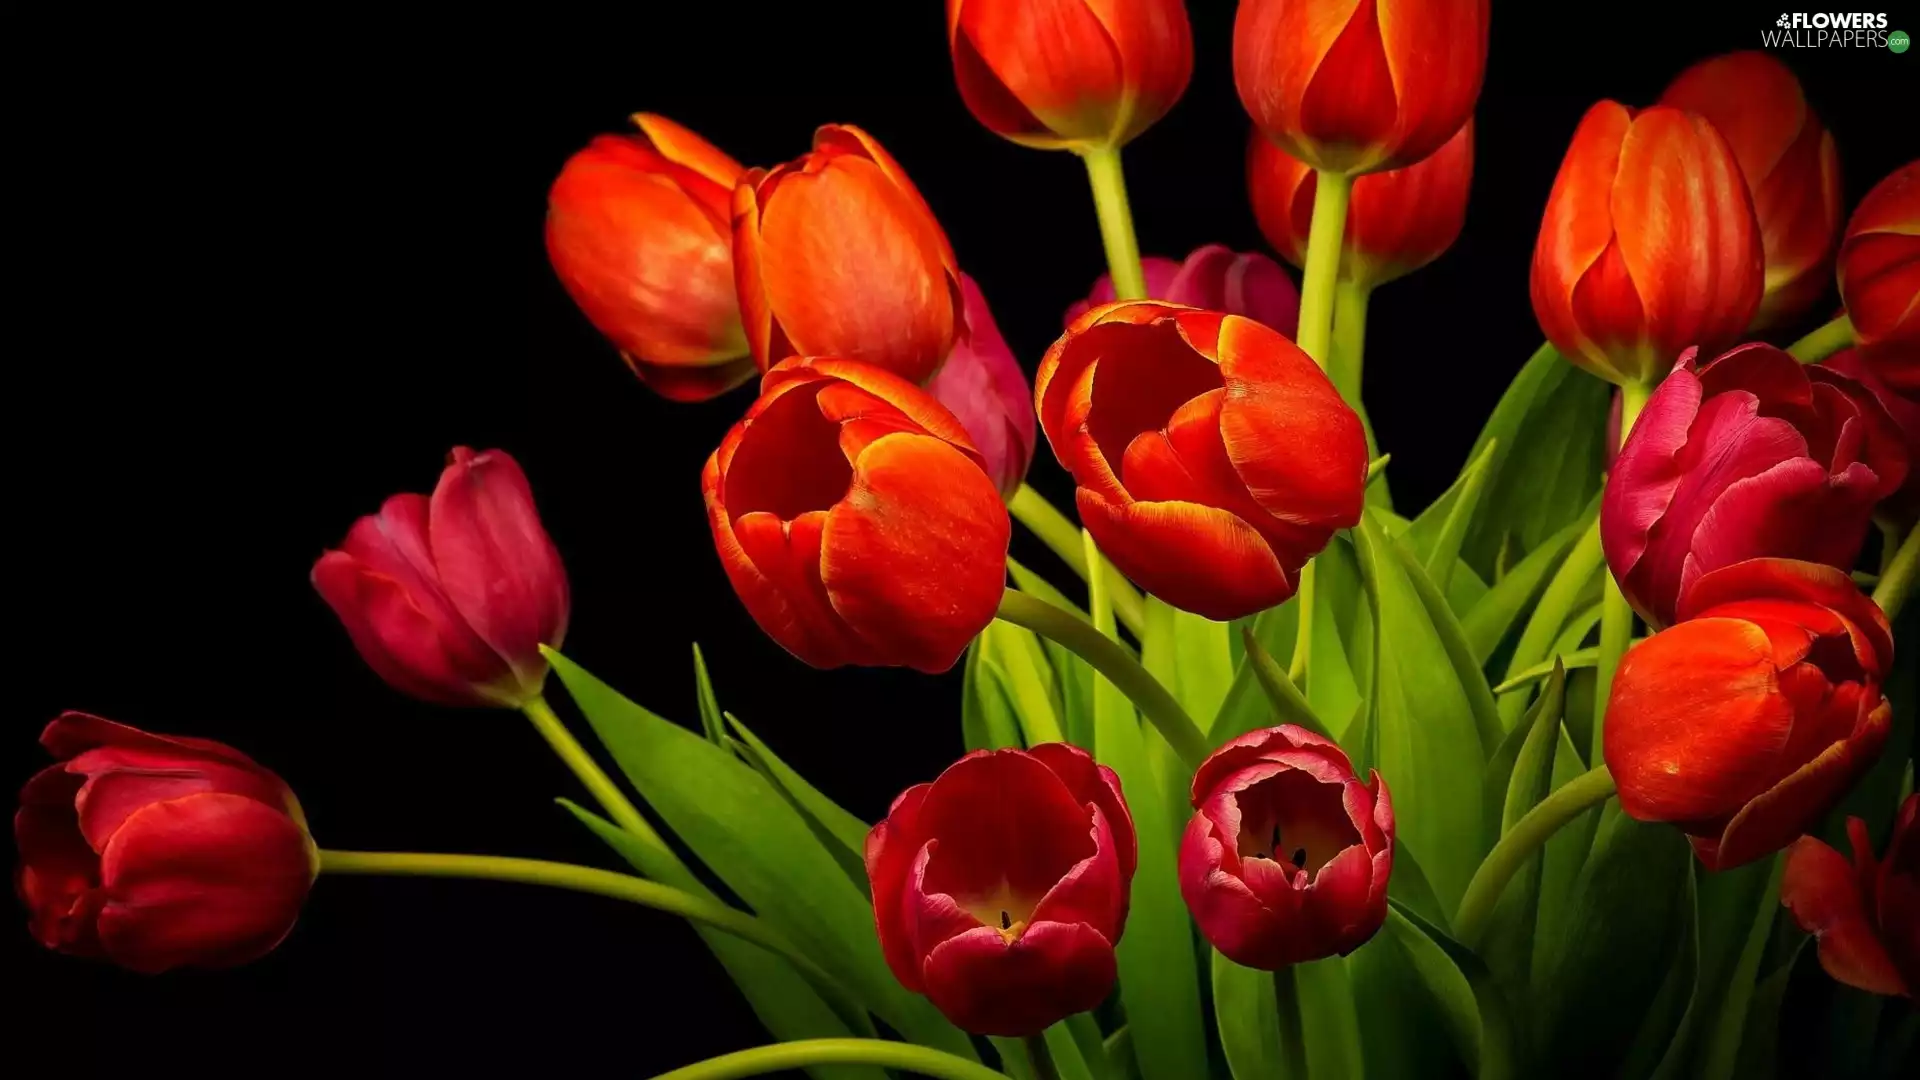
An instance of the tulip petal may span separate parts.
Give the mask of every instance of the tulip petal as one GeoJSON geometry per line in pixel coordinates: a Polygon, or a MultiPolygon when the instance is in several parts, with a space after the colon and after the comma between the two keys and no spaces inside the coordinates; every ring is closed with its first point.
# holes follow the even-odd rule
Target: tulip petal
{"type": "Polygon", "coordinates": [[[1064,872],[1034,907],[1030,922],[1085,923],[1110,940],[1117,941],[1124,930],[1128,907],[1128,879],[1122,872],[1113,831],[1105,814],[1096,806],[1092,808],[1090,833],[1094,847],[1092,852],[1064,872]]]}
{"type": "Polygon", "coordinates": [[[1862,547],[1874,504],[1874,478],[1863,466],[1830,482],[1823,468],[1809,458],[1796,458],[1727,485],[1694,528],[1691,547],[1674,595],[1683,595],[1703,573],[1750,558],[1765,556],[1799,559],[1830,565],[1851,565],[1862,547]],[[1819,528],[1808,528],[1809,522],[1819,522],[1819,528]]]}
{"type": "Polygon", "coordinates": [[[739,594],[766,633],[808,665],[826,669],[850,663],[858,655],[857,636],[836,611],[823,582],[820,568],[828,512],[808,511],[785,523],[769,512],[750,512],[734,520],[728,533],[751,575],[734,575],[736,565],[723,545],[721,553],[739,594]]]}
{"type": "Polygon", "coordinates": [[[499,450],[477,453],[458,447],[432,498],[429,533],[442,587],[470,626],[513,667],[523,686],[535,693],[548,667],[539,650],[542,645],[558,649],[563,644],[570,612],[570,594],[565,569],[536,512],[527,479],[513,458],[499,450]]]}
{"type": "MultiPolygon", "coordinates": [[[[926,874],[941,845],[939,838],[931,838],[924,843],[913,859],[904,886],[902,918],[906,932],[905,951],[921,962],[940,944],[984,925],[991,919],[994,927],[1007,927],[1012,915],[1003,906],[998,914],[969,911],[950,893],[926,886],[926,874]]],[[[975,907],[992,906],[980,903],[977,896],[969,896],[975,907]]]]}
{"type": "Polygon", "coordinates": [[[759,372],[750,355],[745,354],[743,345],[743,353],[736,358],[709,365],[690,367],[653,363],[631,353],[622,352],[622,359],[637,378],[651,390],[667,400],[677,402],[700,402],[716,397],[750,381],[759,372]]]}
{"type": "MultiPolygon", "coordinates": [[[[1083,0],[1023,0],[1019,3],[958,4],[955,42],[964,40],[989,79],[966,78],[975,71],[956,64],[961,92],[972,110],[977,92],[996,83],[1038,122],[1037,129],[1016,125],[1001,133],[1022,135],[1038,144],[1047,133],[1055,136],[1045,146],[1072,142],[1105,143],[1117,136],[1127,84],[1119,50],[1107,28],[1083,0]]],[[[1017,118],[1009,110],[989,108],[989,120],[1017,118]]],[[[1001,97],[989,88],[980,103],[994,107],[1001,97]]]]}
{"type": "Polygon", "coordinates": [[[1233,467],[1255,501],[1282,522],[1328,529],[1351,527],[1359,522],[1367,463],[1365,437],[1357,416],[1310,357],[1277,332],[1248,318],[1229,317],[1220,324],[1219,353],[1228,391],[1220,412],[1220,433],[1233,467]]]}
{"type": "MultiPolygon", "coordinates": [[[[1361,0],[1314,70],[1300,104],[1300,128],[1327,163],[1341,162],[1343,171],[1372,171],[1355,166],[1370,166],[1383,156],[1381,151],[1396,127],[1400,112],[1394,77],[1383,42],[1378,0],[1361,0]]],[[[1444,55],[1430,46],[1430,41],[1418,47],[1433,56],[1444,55]]]]}
{"type": "MultiPolygon", "coordinates": [[[[832,357],[795,357],[768,374],[768,384],[777,386],[787,380],[806,377],[831,379],[852,386],[876,399],[876,406],[903,414],[930,434],[970,454],[976,453],[964,426],[955,415],[928,393],[899,375],[868,363],[832,357]]],[[[865,412],[839,411],[832,407],[833,402],[853,399],[836,395],[822,402],[822,410],[829,418],[838,420],[865,412]]]]}
{"type": "Polygon", "coordinates": [[[1812,826],[1877,758],[1891,729],[1891,706],[1881,697],[1876,706],[1863,699],[1859,706],[1860,722],[1850,736],[1827,747],[1823,752],[1747,803],[1729,821],[1715,844],[1709,840],[1706,850],[1695,844],[1710,869],[1728,869],[1745,864],[1779,849],[1812,826]]]}
{"type": "Polygon", "coordinates": [[[1112,944],[1087,925],[1043,922],[1031,926],[1018,939],[1008,944],[996,928],[981,927],[941,943],[928,956],[925,967],[928,996],[944,1015],[963,1029],[983,1035],[1015,1037],[1035,1034],[1062,1018],[1094,1008],[1110,993],[1117,975],[1112,944]]]}
{"type": "Polygon", "coordinates": [[[1163,601],[1203,617],[1225,622],[1282,603],[1295,592],[1295,576],[1282,566],[1262,535],[1239,517],[1225,511],[1188,502],[1167,502],[1112,504],[1083,486],[1076,494],[1081,519],[1102,550],[1126,576],[1163,601]]]}
{"type": "MultiPolygon", "coordinates": [[[[1100,850],[1085,808],[1053,770],[1021,751],[1005,751],[966,757],[943,771],[917,813],[920,829],[939,844],[928,867],[925,890],[947,894],[970,910],[1005,890],[1001,901],[1022,907],[1008,911],[1014,921],[1031,921],[1034,908],[1062,878],[1100,850]]],[[[983,925],[991,920],[976,910],[975,916],[983,925]]]]}
{"type": "Polygon", "coordinates": [[[314,565],[311,582],[340,619],[360,656],[384,681],[410,695],[434,703],[449,705],[513,705],[517,699],[510,689],[512,670],[458,619],[450,623],[432,618],[398,580],[369,570],[345,552],[328,552],[314,565]]]}
{"type": "Polygon", "coordinates": [[[1229,840],[1205,812],[1196,814],[1187,827],[1181,844],[1178,875],[1184,899],[1204,937],[1220,952],[1241,965],[1271,970],[1306,957],[1296,956],[1297,943],[1290,940],[1297,925],[1298,898],[1290,888],[1275,892],[1276,901],[1286,906],[1278,912],[1263,902],[1246,881],[1224,869],[1229,840]]]}
{"type": "Polygon", "coordinates": [[[1304,890],[1301,907],[1306,918],[1316,925],[1319,934],[1342,955],[1350,952],[1374,933],[1385,920],[1385,905],[1373,903],[1375,855],[1358,843],[1343,849],[1316,872],[1304,890]]]}
{"type": "Polygon", "coordinates": [[[1193,43],[1184,0],[1082,0],[1104,27],[1115,45],[1125,93],[1112,141],[1116,147],[1130,141],[1157,121],[1179,100],[1190,82],[1193,65],[1193,43]]]}
{"type": "Polygon", "coordinates": [[[248,756],[229,746],[212,740],[185,736],[157,734],[88,714],[70,710],[61,714],[44,729],[39,742],[55,758],[69,759],[99,747],[115,747],[177,754],[190,753],[253,769],[261,768],[248,756]]]}
{"type": "Polygon", "coordinates": [[[1824,565],[1795,559],[1750,559],[1704,575],[1682,596],[1677,615],[1681,620],[1697,619],[1733,603],[1771,599],[1798,601],[1828,609],[1843,620],[1862,668],[1880,677],[1889,672],[1894,650],[1891,628],[1884,613],[1854,583],[1846,572],[1824,565]]]}
{"type": "Polygon", "coordinates": [[[41,945],[77,955],[96,955],[99,949],[93,921],[104,898],[99,892],[99,859],[77,827],[73,801],[83,780],[56,764],[37,773],[23,788],[14,821],[14,835],[21,862],[15,876],[16,889],[29,911],[29,932],[41,945]]]}
{"type": "Polygon", "coordinates": [[[932,784],[921,784],[911,787],[896,798],[886,818],[870,831],[865,845],[864,858],[871,886],[877,934],[889,967],[903,986],[915,992],[923,992],[918,955],[914,953],[904,915],[908,877],[924,844],[917,826],[919,808],[932,784]]]}
{"type": "Polygon", "coordinates": [[[1219,365],[1196,352],[1180,334],[1177,323],[1171,318],[1145,327],[1131,327],[1108,339],[1123,347],[1102,351],[1093,375],[1086,429],[1109,463],[1122,461],[1128,446],[1140,433],[1164,429],[1183,404],[1224,384],[1219,365]]]}
{"type": "Polygon", "coordinates": [[[127,817],[149,804],[203,792],[222,792],[246,797],[283,811],[291,804],[291,794],[277,778],[256,767],[244,767],[199,757],[120,747],[104,747],[85,752],[66,763],[67,772],[87,777],[73,801],[81,831],[95,851],[103,851],[127,817]]]}
{"type": "Polygon", "coordinates": [[[1486,65],[1490,5],[1484,0],[1455,0],[1451,2],[1376,0],[1379,37],[1399,113],[1393,131],[1393,154],[1374,168],[1412,166],[1434,154],[1471,116],[1481,88],[1486,65]],[[1447,42],[1445,49],[1433,47],[1434,42],[1447,42]]]}
{"type": "MultiPolygon", "coordinates": [[[[1314,142],[1324,138],[1320,123],[1308,128],[1305,100],[1335,43],[1354,20],[1363,2],[1371,9],[1373,0],[1339,0],[1329,3],[1242,3],[1235,20],[1233,62],[1234,78],[1243,104],[1257,126],[1271,135],[1291,154],[1318,167],[1334,167],[1344,162],[1318,159],[1315,146],[1302,145],[1295,132],[1314,142]]],[[[1342,87],[1330,84],[1321,97],[1335,97],[1342,87]]],[[[1383,60],[1378,76],[1386,76],[1383,60]]]]}
{"type": "Polygon", "coordinates": [[[1835,980],[1872,993],[1899,995],[1909,991],[1866,915],[1864,901],[1855,881],[1853,869],[1842,855],[1812,836],[1802,836],[1788,848],[1781,886],[1781,899],[1801,928],[1817,938],[1820,963],[1835,980]]]}
{"type": "Polygon", "coordinates": [[[1579,123],[1555,179],[1534,253],[1530,283],[1535,314],[1548,337],[1571,359],[1593,362],[1604,360],[1604,354],[1589,336],[1592,331],[1573,310],[1574,290],[1613,243],[1614,222],[1611,201],[1622,145],[1633,123],[1631,113],[1617,102],[1601,101],[1590,108],[1579,123]]]}
{"type": "Polygon", "coordinates": [[[740,164],[696,133],[664,116],[644,112],[634,114],[630,119],[644,134],[654,149],[673,162],[692,169],[716,184],[731,190],[744,170],[740,164]]]}
{"type": "Polygon", "coordinates": [[[1041,743],[1028,748],[1027,754],[1043,763],[1059,777],[1078,802],[1096,806],[1104,816],[1114,839],[1114,846],[1122,875],[1130,881],[1135,871],[1137,862],[1137,843],[1131,816],[1123,796],[1120,779],[1112,768],[1096,763],[1087,751],[1068,743],[1041,743]]]}
{"type": "MultiPolygon", "coordinates": [[[[1650,530],[1664,517],[1684,476],[1678,459],[1689,438],[1689,430],[1704,398],[1704,388],[1685,357],[1651,394],[1631,434],[1613,464],[1604,490],[1601,520],[1603,545],[1609,566],[1620,582],[1638,581],[1636,571],[1647,550],[1650,530]]],[[[1669,619],[1643,609],[1641,613],[1655,627],[1665,626],[1669,619]]],[[[1638,587],[1630,590],[1630,597],[1637,599],[1644,595],[1638,587]]]]}

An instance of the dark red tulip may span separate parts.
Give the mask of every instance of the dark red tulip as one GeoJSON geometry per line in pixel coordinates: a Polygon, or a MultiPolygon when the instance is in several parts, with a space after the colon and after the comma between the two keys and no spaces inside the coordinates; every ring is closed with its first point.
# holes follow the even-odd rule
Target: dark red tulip
{"type": "Polygon", "coordinates": [[[1904,165],[1878,183],[1858,205],[1848,223],[1838,258],[1839,287],[1859,345],[1874,352],[1891,352],[1902,358],[1900,380],[1887,380],[1903,393],[1920,394],[1920,329],[1920,159],[1904,165]]]}
{"type": "Polygon", "coordinates": [[[539,646],[561,647],[570,611],[569,585],[560,558],[539,520],[525,475],[511,457],[499,449],[481,452],[456,447],[431,497],[409,493],[389,497],[378,514],[357,520],[339,550],[325,552],[312,569],[312,583],[339,617],[364,660],[394,688],[438,704],[518,707],[540,693],[548,668],[539,646]]]}
{"type": "Polygon", "coordinates": [[[1385,920],[1395,829],[1389,792],[1376,771],[1363,784],[1339,746],[1302,728],[1288,725],[1249,733],[1221,747],[1201,765],[1192,782],[1191,799],[1196,810],[1181,843],[1178,874],[1183,896],[1203,936],[1228,958],[1244,966],[1268,970],[1353,951],[1373,936],[1385,920]]]}
{"type": "Polygon", "coordinates": [[[1901,807],[1883,859],[1875,859],[1864,822],[1855,816],[1847,821],[1853,862],[1815,837],[1803,836],[1788,848],[1780,897],[1802,929],[1817,937],[1820,963],[1835,980],[1872,993],[1912,997],[1920,982],[1920,828],[1916,828],[1916,815],[1920,810],[1920,794],[1908,796],[1901,807]]]}
{"type": "Polygon", "coordinates": [[[1024,750],[975,751],[948,768],[935,781],[910,788],[895,800],[887,817],[868,836],[865,852],[879,939],[891,970],[906,988],[924,994],[957,1026],[980,1035],[1029,1036],[1073,1014],[1094,1008],[1107,997],[1116,979],[1114,948],[1124,930],[1136,860],[1136,838],[1117,775],[1074,746],[1050,742],[1024,750]]]}
{"type": "Polygon", "coordinates": [[[1670,822],[1687,834],[1703,864],[1712,871],[1738,866],[1777,851],[1816,823],[1878,756],[1891,728],[1891,709],[1880,689],[1893,660],[1893,639],[1885,616],[1843,571],[1810,562],[1754,558],[1703,575],[1682,598],[1677,624],[1630,648],[1618,669],[1605,715],[1604,753],[1623,811],[1637,820],[1670,822]]]}
{"type": "Polygon", "coordinates": [[[1005,506],[960,421],[926,392],[875,365],[830,358],[791,358],[766,374],[761,396],[710,457],[700,478],[716,547],[736,593],[765,632],[799,659],[820,669],[844,665],[905,666],[932,673],[946,671],[993,618],[1003,591],[1011,527],[1005,506]]]}
{"type": "MultiPolygon", "coordinates": [[[[1261,323],[1292,339],[1296,335],[1300,300],[1299,289],[1276,261],[1258,252],[1237,253],[1221,244],[1208,244],[1191,252],[1184,260],[1148,255],[1141,260],[1148,297],[1171,303],[1243,316],[1261,323]]],[[[1067,309],[1065,325],[1069,326],[1091,309],[1114,302],[1117,298],[1111,275],[1101,275],[1087,298],[1074,303],[1067,309]]]]}
{"type": "Polygon", "coordinates": [[[81,713],[67,712],[46,727],[40,743],[61,762],[39,772],[25,785],[13,826],[21,860],[15,886],[31,913],[30,931],[42,945],[65,953],[102,957],[137,972],[156,973],[179,967],[221,968],[246,963],[270,951],[292,930],[320,864],[297,799],[277,776],[234,749],[209,740],[157,735],[81,713]]]}
{"type": "Polygon", "coordinates": [[[982,292],[972,278],[962,273],[961,284],[964,300],[964,334],[940,370],[927,385],[927,390],[961,421],[1003,498],[1011,498],[1025,480],[1037,440],[1031,388],[1018,362],[1000,332],[982,292]]]}
{"type": "Polygon", "coordinates": [[[1864,350],[1850,347],[1822,361],[1823,366],[1855,380],[1871,393],[1902,431],[1909,466],[1905,485],[1883,502],[1880,511],[1904,523],[1920,517],[1920,350],[1904,355],[1897,349],[1864,350]],[[1895,385],[1905,385],[1910,388],[1903,392],[1895,385]]]}

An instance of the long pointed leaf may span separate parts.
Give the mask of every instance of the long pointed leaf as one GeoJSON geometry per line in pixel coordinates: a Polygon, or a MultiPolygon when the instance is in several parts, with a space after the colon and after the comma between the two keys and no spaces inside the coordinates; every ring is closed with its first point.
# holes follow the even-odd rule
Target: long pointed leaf
{"type": "Polygon", "coordinates": [[[756,735],[731,713],[725,713],[724,718],[752,756],[752,763],[771,781],[814,828],[816,833],[830,842],[829,846],[836,858],[856,879],[856,884],[865,890],[864,854],[866,837],[871,827],[827,797],[781,759],[756,735]]]}
{"type": "Polygon", "coordinates": [[[1540,598],[1545,587],[1585,528],[1585,517],[1566,526],[1529,553],[1490,588],[1486,595],[1461,617],[1462,628],[1475,655],[1483,666],[1489,662],[1521,616],[1531,610],[1540,598]]]}
{"type": "Polygon", "coordinates": [[[716,745],[725,745],[726,739],[725,728],[709,672],[700,646],[696,642],[692,647],[695,671],[698,709],[703,731],[708,739],[716,745]]]}
{"type": "Polygon", "coordinates": [[[1280,1075],[1282,1056],[1272,973],[1239,966],[1215,950],[1212,955],[1213,1009],[1223,1052],[1234,1080],[1264,1080],[1280,1075]]]}

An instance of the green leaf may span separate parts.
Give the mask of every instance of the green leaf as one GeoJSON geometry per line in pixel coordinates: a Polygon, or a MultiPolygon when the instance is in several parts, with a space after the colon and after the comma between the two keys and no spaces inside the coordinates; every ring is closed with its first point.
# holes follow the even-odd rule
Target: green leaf
{"type": "Polygon", "coordinates": [[[1364,1076],[1371,1080],[1423,1080],[1427,1078],[1471,1076],[1470,1064],[1460,1055],[1451,1051],[1455,1037],[1446,1010],[1428,989],[1418,968],[1398,934],[1384,929],[1346,958],[1352,985],[1351,995],[1365,1054],[1365,1070],[1325,1074],[1329,1076],[1364,1076]]]}
{"type": "Polygon", "coordinates": [[[1502,695],[1527,688],[1546,680],[1557,672],[1563,676],[1566,671],[1595,667],[1598,659],[1598,646],[1578,649],[1565,653],[1557,653],[1547,661],[1532,667],[1506,680],[1493,688],[1495,695],[1502,695]]]}
{"type": "Polygon", "coordinates": [[[1510,633],[1519,617],[1537,603],[1548,581],[1587,527],[1583,518],[1570,524],[1530,552],[1514,566],[1475,604],[1461,617],[1462,628],[1476,657],[1484,667],[1510,633]]]}
{"type": "Polygon", "coordinates": [[[1224,1055],[1234,1080],[1265,1080],[1279,1075],[1282,1065],[1281,1049],[1272,973],[1243,967],[1213,950],[1212,963],[1213,1009],[1224,1055]]]}
{"type": "MultiPolygon", "coordinates": [[[[1372,682],[1374,643],[1373,620],[1353,545],[1338,537],[1314,559],[1316,580],[1314,590],[1315,614],[1310,627],[1312,638],[1304,692],[1316,715],[1342,721],[1358,714],[1362,696],[1359,688],[1372,682]]],[[[1335,737],[1345,744],[1355,736],[1343,727],[1334,729],[1335,737]]]]}
{"type": "Polygon", "coordinates": [[[688,848],[754,912],[787,936],[891,1027],[912,1041],[975,1059],[970,1039],[942,1017],[927,1000],[902,988],[884,962],[875,933],[871,906],[797,812],[765,778],[724,750],[631,702],[554,650],[543,649],[555,672],[634,787],[688,848]]]}
{"type": "Polygon", "coordinates": [[[1389,897],[1425,920],[1444,929],[1450,926],[1450,922],[1419,863],[1401,841],[1396,838],[1393,867],[1389,883],[1389,897]]]}
{"type": "Polygon", "coordinates": [[[1052,681],[1052,668],[1038,636],[1031,631],[1003,620],[994,620],[978,636],[987,660],[994,663],[1005,677],[1004,686],[1027,745],[1063,741],[1064,734],[1059,715],[1059,704],[1052,681]]]}
{"type": "MultiPolygon", "coordinates": [[[[1587,603],[1586,592],[1601,581],[1605,571],[1597,516],[1591,520],[1549,581],[1512,651],[1505,675],[1511,677],[1551,658],[1562,633],[1587,603]]],[[[1525,695],[1510,695],[1501,699],[1498,706],[1503,727],[1510,730],[1524,714],[1528,703],[1525,695]]]]}
{"type": "Polygon", "coordinates": [[[751,764],[776,786],[813,829],[855,883],[864,893],[868,887],[864,858],[866,837],[871,827],[827,797],[783,761],[736,717],[729,713],[723,716],[744,746],[751,764]]]}
{"type": "Polygon", "coordinates": [[[1804,936],[1794,946],[1779,968],[1761,980],[1752,992],[1747,1028],[1749,1036],[1742,1041],[1735,1074],[1746,1080],[1772,1080],[1777,1075],[1779,1063],[1779,1034],[1782,1024],[1782,1007],[1796,962],[1807,940],[1804,936]]]}
{"type": "Polygon", "coordinates": [[[1333,739],[1327,727],[1313,712],[1310,705],[1294,686],[1281,665],[1267,653],[1250,630],[1242,630],[1246,664],[1271,705],[1274,718],[1280,723],[1298,725],[1324,738],[1333,739]]]}
{"type": "Polygon", "coordinates": [[[1419,558],[1441,595],[1448,593],[1462,546],[1471,524],[1498,448],[1498,439],[1489,439],[1477,452],[1455,482],[1400,534],[1400,539],[1419,558]]]}
{"type": "Polygon", "coordinates": [[[1024,746],[1020,734],[1019,721],[1006,686],[1007,679],[996,663],[986,658],[983,643],[977,638],[968,648],[964,669],[961,716],[964,744],[969,751],[1024,746]]]}
{"type": "Polygon", "coordinates": [[[1115,1071],[1098,1023],[1091,1012],[1082,1012],[1069,1017],[1065,1023],[1077,1046],[1081,1056],[1096,1080],[1115,1080],[1115,1071]]]}
{"type": "MultiPolygon", "coordinates": [[[[1054,681],[1061,707],[1061,721],[1067,741],[1082,747],[1092,744],[1092,691],[1093,669],[1075,653],[1049,639],[1042,638],[1041,643],[1052,666],[1054,681]]],[[[1007,566],[1018,588],[1052,604],[1085,617],[1086,613],[1042,577],[1010,558],[1007,566]]]]}
{"type": "Polygon", "coordinates": [[[1363,1025],[1351,959],[1337,956],[1295,965],[1293,971],[1303,1020],[1309,1075],[1317,1080],[1332,1080],[1373,1075],[1363,1047],[1363,1025]]]}
{"type": "Polygon", "coordinates": [[[1115,1074],[1114,1080],[1140,1080],[1139,1063],[1134,1051],[1130,1026],[1122,1025],[1106,1038],[1105,1043],[1108,1059],[1113,1066],[1115,1074]]]}
{"type": "Polygon", "coordinates": [[[1020,1038],[989,1037],[988,1041],[999,1055],[1001,1070],[1014,1080],[1041,1080],[1026,1045],[1020,1038]]]}
{"type": "Polygon", "coordinates": [[[1421,924],[1408,914],[1390,905],[1383,931],[1394,939],[1438,1011],[1456,1051],[1471,1073],[1482,1075],[1482,1038],[1480,1008],[1474,989],[1454,958],[1436,939],[1446,937],[1435,928],[1421,924]]]}
{"type": "Polygon", "coordinates": [[[700,646],[695,642],[692,647],[695,671],[697,702],[703,730],[708,740],[723,747],[726,743],[725,729],[708,669],[700,646]]]}
{"type": "Polygon", "coordinates": [[[1096,1080],[1089,1062],[1083,1058],[1079,1043],[1065,1021],[1049,1026],[1043,1033],[1043,1039],[1059,1080],[1096,1080]]]}
{"type": "MultiPolygon", "coordinates": [[[[1561,717],[1565,701],[1565,671],[1557,669],[1526,718],[1507,738],[1488,765],[1484,793],[1502,835],[1552,791],[1556,751],[1563,741],[1561,717]]],[[[1479,950],[1512,995],[1525,995],[1529,984],[1546,856],[1544,852],[1528,860],[1515,875],[1499,899],[1479,950]]]]}
{"type": "Polygon", "coordinates": [[[1478,1033],[1477,1080],[1507,1080],[1524,1076],[1525,1055],[1521,1028],[1490,970],[1474,952],[1456,941],[1441,928],[1403,905],[1390,901],[1389,924],[1403,923],[1406,930],[1417,931],[1442,952],[1469,987],[1478,1033]]]}
{"type": "Polygon", "coordinates": [[[1741,1048],[1746,1039],[1753,995],[1781,905],[1779,899],[1785,856],[1777,853],[1771,859],[1711,876],[1700,888],[1702,947],[1702,993],[1695,995],[1699,1010],[1699,1034],[1706,1040],[1696,1074],[1704,1080],[1734,1080],[1741,1048]]]}
{"type": "Polygon", "coordinates": [[[1502,836],[1550,793],[1554,758],[1561,726],[1560,722],[1565,701],[1565,669],[1557,667],[1524,726],[1527,733],[1513,761],[1513,767],[1504,794],[1500,820],[1502,836]]]}
{"type": "Polygon", "coordinates": [[[1669,919],[1678,923],[1679,942],[1666,954],[1665,975],[1646,1010],[1640,1029],[1629,1046],[1621,1070],[1622,1075],[1677,1079],[1690,1074],[1679,1071],[1687,1058],[1691,1029],[1702,1021],[1697,1009],[1700,972],[1700,958],[1696,868],[1690,860],[1678,904],[1670,905],[1669,919]]]}

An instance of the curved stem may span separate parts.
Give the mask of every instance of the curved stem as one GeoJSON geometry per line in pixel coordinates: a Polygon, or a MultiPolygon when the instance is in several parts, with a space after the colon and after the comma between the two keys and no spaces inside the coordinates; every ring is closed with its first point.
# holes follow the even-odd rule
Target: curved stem
{"type": "Polygon", "coordinates": [[[1304,1017],[1299,993],[1296,966],[1289,965],[1273,971],[1272,977],[1278,1026],[1281,1060],[1284,1064],[1280,1075],[1291,1080],[1308,1077],[1308,1067],[1305,1043],[1304,1017]]]}
{"type": "Polygon", "coordinates": [[[1084,150],[1081,154],[1087,169],[1116,298],[1120,300],[1146,299],[1147,292],[1127,195],[1119,147],[1103,147],[1084,150]]]}
{"type": "Polygon", "coordinates": [[[543,697],[536,697],[522,705],[522,710],[559,757],[574,773],[612,820],[624,830],[652,844],[662,845],[660,835],[640,814],[632,803],[571,733],[543,697]]]}
{"type": "MultiPolygon", "coordinates": [[[[1334,384],[1348,403],[1359,403],[1362,399],[1365,336],[1368,307],[1371,290],[1343,279],[1336,282],[1333,301],[1333,323],[1331,331],[1331,362],[1328,370],[1334,384]]],[[[1372,433],[1369,426],[1368,434],[1370,451],[1374,453],[1372,433]]]]}
{"type": "Polygon", "coordinates": [[[1872,595],[1874,602],[1881,607],[1890,622],[1898,615],[1920,576],[1920,525],[1910,530],[1883,571],[1872,595]]]}
{"type": "Polygon", "coordinates": [[[1476,946],[1506,885],[1523,864],[1561,828],[1615,794],[1615,781],[1604,764],[1556,789],[1520,819],[1495,845],[1476,871],[1463,896],[1454,923],[1457,940],[1471,948],[1476,946]]]}
{"type": "MultiPolygon", "coordinates": [[[[1596,666],[1595,694],[1590,761],[1598,761],[1606,709],[1615,672],[1631,641],[1634,625],[1634,613],[1611,569],[1604,576],[1599,649],[1596,666]]],[[[1649,396],[1649,388],[1643,384],[1629,383],[1621,388],[1622,404],[1619,445],[1624,446],[1649,396]]]]}
{"type": "Polygon", "coordinates": [[[655,1080],[727,1080],[824,1065],[868,1065],[895,1069],[943,1080],[1010,1080],[1005,1074],[945,1052],[913,1044],[878,1039],[828,1038],[783,1042],[719,1056],[659,1075],[655,1080]]]}
{"type": "MultiPolygon", "coordinates": [[[[1069,566],[1084,582],[1087,578],[1087,561],[1080,529],[1047,499],[1024,482],[1007,505],[1009,513],[1069,566]]],[[[1114,603],[1115,614],[1123,624],[1137,636],[1144,634],[1144,610],[1141,596],[1114,567],[1109,564],[1104,567],[1108,592],[1114,603]]]]}
{"type": "Polygon", "coordinates": [[[1346,175],[1322,170],[1316,173],[1316,193],[1311,221],[1296,341],[1325,371],[1330,368],[1329,346],[1333,320],[1334,297],[1352,179],[1346,175]]]}
{"type": "Polygon", "coordinates": [[[1078,616],[1030,595],[1009,588],[1004,594],[996,617],[1038,633],[1077,654],[1131,700],[1145,718],[1156,727],[1167,742],[1189,767],[1197,768],[1209,755],[1209,742],[1171,693],[1118,643],[1078,616]]]}
{"type": "Polygon", "coordinates": [[[1789,347],[1788,352],[1803,364],[1815,363],[1854,344],[1854,329],[1847,315],[1843,314],[1811,332],[1789,347]]]}

